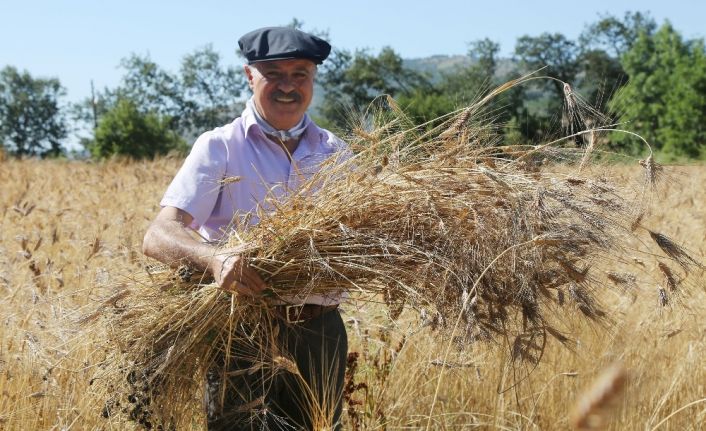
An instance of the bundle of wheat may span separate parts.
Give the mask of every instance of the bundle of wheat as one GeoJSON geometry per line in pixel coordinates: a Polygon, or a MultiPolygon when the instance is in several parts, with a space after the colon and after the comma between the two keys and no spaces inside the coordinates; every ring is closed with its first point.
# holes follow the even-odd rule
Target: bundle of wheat
{"type": "MultiPolygon", "coordinates": [[[[250,321],[260,334],[249,339],[264,339],[276,332],[269,306],[276,298],[346,292],[359,299],[385,300],[395,316],[405,304],[419,310],[433,325],[450,328],[455,339],[462,342],[510,336],[513,357],[537,362],[547,335],[566,342],[560,321],[577,317],[599,322],[609,319],[595,291],[630,279],[615,272],[592,273],[591,268],[622,254],[626,236],[638,235],[643,205],[628,192],[602,177],[586,173],[597,135],[605,131],[592,110],[586,110],[575,94],[568,90],[567,104],[572,114],[595,127],[570,134],[567,138],[539,146],[501,145],[481,114],[486,101],[522,80],[501,86],[475,104],[439,121],[437,125],[410,126],[392,100],[387,100],[384,122],[368,118],[350,140],[357,155],[328,161],[301,188],[291,191],[285,200],[270,199],[259,213],[259,225],[246,230],[235,229],[225,246],[246,246],[248,261],[271,287],[259,302],[245,301],[222,291],[198,274],[162,270],[134,283],[122,293],[131,307],[108,315],[111,342],[119,346],[102,371],[100,381],[108,392],[128,392],[132,405],[126,410],[138,421],[172,422],[197,394],[203,376],[218,357],[234,355],[234,327],[250,321]],[[575,138],[586,139],[585,149],[575,147],[575,138]]],[[[649,231],[658,246],[686,269],[698,264],[665,236],[649,231]]],[[[255,362],[274,369],[288,363],[276,350],[252,347],[255,362]]],[[[659,168],[651,157],[643,163],[652,182],[659,168]]],[[[107,413],[118,410],[114,400],[107,413]]]]}

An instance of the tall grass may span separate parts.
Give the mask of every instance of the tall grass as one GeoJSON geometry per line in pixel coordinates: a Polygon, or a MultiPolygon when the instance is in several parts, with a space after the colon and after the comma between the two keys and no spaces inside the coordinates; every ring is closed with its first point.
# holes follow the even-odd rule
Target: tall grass
{"type": "MultiPolygon", "coordinates": [[[[387,305],[344,306],[352,342],[346,397],[345,427],[353,429],[564,429],[569,426],[569,412],[584,399],[591,399],[591,384],[610,364],[621,362],[627,381],[611,408],[600,412],[605,429],[697,429],[706,418],[706,368],[701,360],[706,352],[703,330],[706,304],[703,274],[690,275],[691,294],[670,288],[669,279],[659,264],[660,249],[653,249],[654,255],[626,253],[618,258],[641,269],[631,277],[610,268],[592,267],[608,283],[615,283],[619,290],[602,297],[614,324],[607,329],[581,323],[566,323],[567,349],[556,343],[545,346],[540,363],[514,361],[505,337],[491,342],[458,339],[449,346],[448,334],[433,331],[434,319],[423,319],[408,311],[391,321],[387,305]],[[669,301],[661,301],[660,290],[665,288],[669,301]]],[[[182,161],[165,159],[137,164],[116,161],[97,164],[78,162],[4,160],[0,165],[4,179],[0,194],[2,241],[0,245],[0,394],[0,425],[4,429],[130,429],[138,424],[128,419],[136,407],[136,403],[108,406],[126,415],[105,415],[105,399],[97,398],[100,372],[120,364],[104,362],[122,347],[104,338],[105,333],[83,331],[87,320],[95,317],[138,312],[123,292],[136,284],[135,274],[145,274],[147,264],[139,254],[143,231],[158,209],[156,202],[182,161]]],[[[698,260],[703,261],[706,208],[702,187],[706,170],[701,166],[673,170],[666,187],[652,198],[662,211],[644,214],[639,224],[663,231],[677,240],[698,260]]],[[[183,392],[179,401],[190,407],[193,414],[179,425],[187,430],[203,427],[199,388],[183,392]]],[[[616,184],[627,184],[642,173],[636,168],[618,167],[605,172],[616,184]]],[[[672,270],[675,284],[684,275],[677,264],[672,270]]],[[[638,250],[645,244],[636,243],[623,245],[625,250],[638,250]]],[[[493,170],[479,175],[492,182],[493,170]]]]}

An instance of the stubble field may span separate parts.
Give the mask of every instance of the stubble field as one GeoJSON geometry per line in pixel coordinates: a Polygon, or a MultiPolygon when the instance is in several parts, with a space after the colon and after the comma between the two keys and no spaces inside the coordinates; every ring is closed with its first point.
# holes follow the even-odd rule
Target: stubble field
{"type": "MultiPolygon", "coordinates": [[[[531,430],[569,429],[569,413],[579,400],[589,401],[597,395],[585,389],[612,364],[621,363],[626,375],[624,390],[606,391],[612,405],[600,415],[605,422],[599,429],[622,430],[698,430],[706,428],[706,279],[703,273],[692,273],[666,305],[660,305],[657,285],[638,275],[631,289],[603,300],[614,305],[613,324],[607,328],[583,325],[575,327],[569,349],[549,343],[539,365],[512,363],[507,345],[480,343],[455,347],[446,355],[449,339],[422,326],[412,311],[391,322],[382,306],[367,304],[345,304],[344,313],[351,341],[349,384],[346,396],[345,429],[474,429],[531,430]]],[[[143,272],[146,261],[140,254],[142,234],[157,211],[161,194],[180,165],[180,159],[166,158],[151,162],[0,161],[0,383],[0,430],[133,429],[135,424],[117,417],[103,418],[102,401],[92,394],[91,378],[110,344],[82,330],[81,318],[95,307],[99,298],[109,297],[132,273],[143,272]]],[[[676,239],[702,263],[706,258],[706,166],[671,167],[660,192],[651,198],[660,211],[645,222],[676,239]]],[[[659,280],[657,267],[649,256],[629,255],[625,259],[640,263],[643,272],[659,280]]],[[[611,171],[615,177],[641,175],[638,167],[619,167],[611,171]]],[[[200,394],[194,394],[194,429],[201,429],[200,394]]],[[[105,313],[113,307],[130,307],[124,303],[107,305],[105,313]]]]}

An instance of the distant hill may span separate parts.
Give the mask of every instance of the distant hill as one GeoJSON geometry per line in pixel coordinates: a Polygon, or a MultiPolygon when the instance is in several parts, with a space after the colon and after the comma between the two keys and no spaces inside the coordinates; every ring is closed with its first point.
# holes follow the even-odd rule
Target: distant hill
{"type": "Polygon", "coordinates": [[[472,61],[468,56],[462,55],[434,55],[429,57],[408,59],[403,59],[404,66],[416,71],[424,73],[431,77],[433,81],[438,80],[442,73],[447,73],[452,72],[456,69],[464,68],[471,65],[472,61]]]}
{"type": "MultiPolygon", "coordinates": [[[[432,81],[437,81],[443,73],[449,73],[455,70],[470,66],[475,62],[471,58],[465,55],[434,55],[429,57],[409,59],[403,59],[404,65],[409,68],[426,74],[431,77],[432,81]]],[[[503,78],[515,67],[515,61],[509,58],[500,58],[497,61],[496,77],[503,78]]]]}

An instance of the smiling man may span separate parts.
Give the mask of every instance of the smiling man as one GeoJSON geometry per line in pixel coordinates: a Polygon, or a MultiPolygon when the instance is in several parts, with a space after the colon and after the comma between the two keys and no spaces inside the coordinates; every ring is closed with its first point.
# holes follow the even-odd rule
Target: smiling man
{"type": "MultiPolygon", "coordinates": [[[[322,161],[346,149],[345,144],[330,132],[318,127],[306,113],[312,98],[317,65],[326,60],[331,48],[327,41],[292,28],[269,27],[253,31],[241,37],[238,44],[248,63],[244,68],[253,97],[248,100],[243,113],[231,123],[203,134],[195,142],[191,152],[168,188],[161,202],[162,209],[146,232],[143,247],[144,254],[174,266],[185,264],[208,271],[221,288],[246,297],[259,297],[268,286],[241,254],[243,249],[216,247],[234,227],[243,229],[258,222],[257,210],[267,208],[266,198],[283,197],[318,169],[322,161]],[[223,182],[230,177],[241,178],[236,182],[223,182]],[[195,230],[202,239],[195,238],[195,230]]],[[[207,402],[209,430],[254,429],[312,429],[312,410],[329,411],[331,424],[336,428],[340,428],[341,398],[347,351],[347,335],[337,306],[340,298],[308,295],[277,299],[272,304],[281,328],[278,338],[279,348],[289,353],[296,363],[299,374],[306,384],[301,386],[301,379],[278,375],[263,377],[249,370],[256,368],[245,360],[233,360],[223,375],[223,364],[216,364],[208,379],[207,402]],[[312,407],[312,392],[320,405],[312,407]]]]}
{"type": "Polygon", "coordinates": [[[304,115],[313,95],[313,81],[316,70],[315,65],[309,60],[276,60],[257,63],[245,67],[247,77],[254,94],[253,98],[256,105],[262,112],[265,121],[277,129],[287,130],[295,126],[304,119],[304,115]]]}

